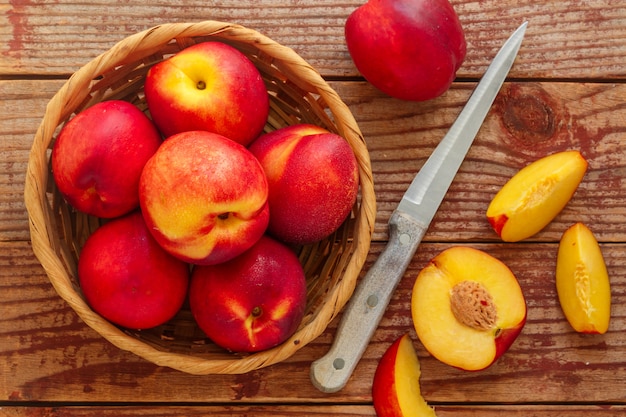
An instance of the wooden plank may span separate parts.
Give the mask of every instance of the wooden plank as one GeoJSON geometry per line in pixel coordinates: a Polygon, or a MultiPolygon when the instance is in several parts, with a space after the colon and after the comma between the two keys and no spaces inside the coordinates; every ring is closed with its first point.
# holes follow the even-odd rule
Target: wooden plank
{"type": "MultiPolygon", "coordinates": [[[[248,3],[232,0],[216,2],[179,0],[151,4],[125,2],[120,4],[108,1],[55,2],[43,0],[12,2],[0,2],[3,12],[0,17],[0,74],[69,74],[128,35],[165,22],[191,22],[210,19],[238,23],[257,30],[294,49],[327,76],[354,76],[358,74],[347,52],[343,32],[345,20],[351,12],[364,2],[356,0],[343,2],[339,5],[333,0],[319,0],[314,2],[263,0],[250,7],[248,3]]],[[[468,52],[466,61],[458,75],[462,78],[478,78],[505,38],[525,19],[531,22],[512,77],[573,79],[625,79],[626,47],[626,10],[619,0],[552,0],[540,2],[520,2],[516,0],[452,0],[466,33],[468,52]]]]}
{"type": "MultiPolygon", "coordinates": [[[[0,242],[0,302],[3,314],[0,318],[0,401],[107,402],[203,402],[216,404],[237,401],[245,403],[266,403],[281,402],[304,404],[312,402],[360,404],[371,402],[371,382],[379,359],[390,344],[400,335],[410,332],[422,364],[422,391],[427,400],[435,404],[465,403],[477,405],[487,403],[586,403],[623,404],[626,397],[626,387],[623,382],[626,371],[626,348],[623,337],[626,326],[626,255],[621,244],[604,244],[603,249],[611,278],[613,302],[611,327],[605,335],[579,335],[572,330],[562,315],[554,286],[555,244],[524,243],[520,244],[471,244],[504,261],[517,276],[527,299],[528,321],[522,333],[506,355],[487,370],[473,373],[457,370],[441,363],[427,353],[414,335],[410,313],[410,294],[415,276],[431,257],[450,245],[446,243],[426,243],[421,247],[396,291],[381,323],[348,385],[339,394],[320,394],[309,381],[309,364],[328,350],[336,329],[336,321],[317,339],[282,363],[243,375],[194,376],[153,365],[132,354],[117,349],[83,324],[55,293],[33,255],[27,242],[0,242]]],[[[366,268],[372,263],[382,248],[382,244],[374,244],[366,268]]]]}
{"type": "MultiPolygon", "coordinates": [[[[373,407],[369,405],[350,405],[334,406],[333,405],[314,405],[282,406],[269,405],[247,406],[235,405],[213,406],[186,406],[178,407],[166,406],[162,407],[150,406],[110,406],[98,407],[96,412],[92,407],[79,406],[47,407],[28,408],[22,407],[3,407],[2,415],[6,417],[31,417],[35,416],[58,417],[64,417],[68,415],[79,417],[98,415],[104,417],[114,416],[119,417],[153,417],[204,416],[209,415],[217,417],[252,415],[259,417],[321,416],[326,415],[350,417],[365,416],[376,416],[373,407]]],[[[518,406],[512,405],[482,406],[444,406],[435,406],[436,412],[439,417],[471,417],[475,416],[486,417],[498,417],[502,415],[532,417],[613,417],[622,416],[626,410],[625,406],[518,406]]]]}
{"type": "MultiPolygon", "coordinates": [[[[567,149],[580,149],[589,162],[589,169],[578,190],[563,212],[543,231],[532,239],[538,241],[557,241],[565,229],[574,222],[583,221],[591,227],[599,240],[606,242],[626,242],[626,150],[622,143],[626,127],[623,122],[626,118],[626,85],[609,83],[554,83],[506,82],[472,147],[426,237],[426,241],[492,241],[497,238],[486,221],[485,214],[489,202],[496,192],[518,169],[547,154],[567,149]]],[[[474,83],[457,83],[441,98],[425,103],[407,103],[385,97],[366,83],[350,82],[332,82],[332,86],[350,107],[367,141],[371,156],[378,207],[375,240],[387,240],[387,220],[414,176],[452,123],[474,87],[474,83]]],[[[28,239],[28,227],[22,192],[28,154],[35,132],[43,116],[46,103],[62,83],[57,80],[0,80],[0,121],[3,127],[0,150],[0,240],[28,239]]]]}
{"type": "Polygon", "coordinates": [[[0,241],[28,239],[28,230],[27,215],[23,200],[23,192],[29,151],[37,128],[43,117],[47,102],[61,85],[61,81],[48,81],[44,82],[32,80],[12,81],[0,80],[0,126],[2,126],[0,133],[0,241]]]}

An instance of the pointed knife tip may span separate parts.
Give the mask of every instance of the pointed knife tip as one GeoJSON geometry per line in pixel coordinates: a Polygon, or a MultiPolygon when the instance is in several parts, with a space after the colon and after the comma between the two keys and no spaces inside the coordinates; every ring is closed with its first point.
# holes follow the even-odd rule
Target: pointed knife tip
{"type": "Polygon", "coordinates": [[[525,31],[530,21],[526,20],[519,26],[517,30],[520,31],[525,31]]]}

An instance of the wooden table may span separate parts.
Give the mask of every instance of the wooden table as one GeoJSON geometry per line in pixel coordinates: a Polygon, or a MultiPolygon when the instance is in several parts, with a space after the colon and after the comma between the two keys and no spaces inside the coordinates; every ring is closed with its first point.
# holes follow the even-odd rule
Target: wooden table
{"type": "Polygon", "coordinates": [[[440,416],[518,416],[602,417],[624,415],[626,406],[626,6],[622,0],[452,0],[466,32],[469,53],[453,87],[440,98],[424,103],[401,102],[382,95],[359,77],[347,52],[342,31],[346,17],[362,2],[354,0],[261,0],[251,7],[240,1],[177,0],[150,2],[0,0],[0,416],[155,416],[220,415],[293,416],[312,415],[375,416],[371,396],[372,375],[383,352],[398,336],[410,331],[422,365],[422,392],[440,416]],[[337,394],[322,394],[309,381],[309,364],[328,350],[338,323],[333,321],[324,334],[283,363],[239,376],[194,376],[156,366],[111,345],[84,324],[55,292],[30,248],[27,216],[22,195],[29,148],[47,102],[71,73],[127,35],[164,22],[200,21],[205,19],[230,21],[251,27],[296,50],[326,77],[352,110],[366,138],[371,153],[378,207],[374,240],[365,269],[372,263],[387,241],[387,220],[413,177],[457,115],[484,70],[504,40],[524,20],[530,21],[526,37],[508,79],[397,291],[379,327],[348,385],[337,394]],[[503,358],[483,372],[466,373],[444,365],[429,355],[415,337],[410,316],[410,292],[418,270],[439,251],[457,243],[483,249],[507,263],[519,279],[528,301],[528,321],[522,334],[503,358]],[[499,241],[484,218],[488,203],[500,186],[521,167],[547,154],[567,149],[580,149],[589,162],[589,171],[567,208],[543,231],[525,242],[510,244],[499,241]],[[607,335],[579,335],[569,327],[558,304],[554,281],[557,244],[562,232],[577,220],[587,223],[601,243],[612,283],[612,321],[607,335]]]}

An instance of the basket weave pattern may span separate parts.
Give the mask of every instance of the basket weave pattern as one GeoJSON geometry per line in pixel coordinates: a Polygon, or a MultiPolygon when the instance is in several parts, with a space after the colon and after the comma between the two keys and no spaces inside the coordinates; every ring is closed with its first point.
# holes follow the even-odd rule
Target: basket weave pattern
{"type": "Polygon", "coordinates": [[[376,209],[369,155],[361,133],[349,109],[314,69],[293,51],[250,29],[224,22],[207,21],[198,23],[164,24],[130,36],[77,71],[50,101],[35,137],[30,154],[26,178],[25,201],[28,212],[33,249],[57,292],[88,325],[113,344],[156,364],[193,374],[238,374],[261,368],[284,360],[321,334],[351,296],[369,249],[376,209]],[[228,43],[246,54],[262,73],[270,97],[271,107],[265,131],[299,123],[317,124],[344,137],[350,144],[357,158],[360,174],[360,193],[352,215],[333,236],[319,243],[301,248],[300,259],[307,275],[308,301],[305,317],[298,330],[291,338],[275,348],[252,354],[241,354],[226,352],[209,341],[196,326],[189,310],[185,308],[171,321],[154,329],[134,331],[117,327],[90,309],[81,293],[77,277],[77,259],[84,241],[100,224],[100,220],[75,211],[66,204],[56,189],[50,171],[49,158],[55,135],[69,118],[86,108],[102,100],[119,99],[128,101],[147,111],[142,89],[145,76],[150,67],[190,45],[208,40],[216,40],[228,43]]]}

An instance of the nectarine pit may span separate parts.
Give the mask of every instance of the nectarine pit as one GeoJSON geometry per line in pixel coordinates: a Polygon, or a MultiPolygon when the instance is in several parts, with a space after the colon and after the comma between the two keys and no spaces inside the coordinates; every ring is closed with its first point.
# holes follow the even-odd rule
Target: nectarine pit
{"type": "Polygon", "coordinates": [[[489,330],[495,327],[497,316],[497,310],[492,298],[486,288],[479,282],[466,280],[458,283],[451,289],[450,302],[452,313],[459,322],[469,327],[479,330],[489,330]]]}

